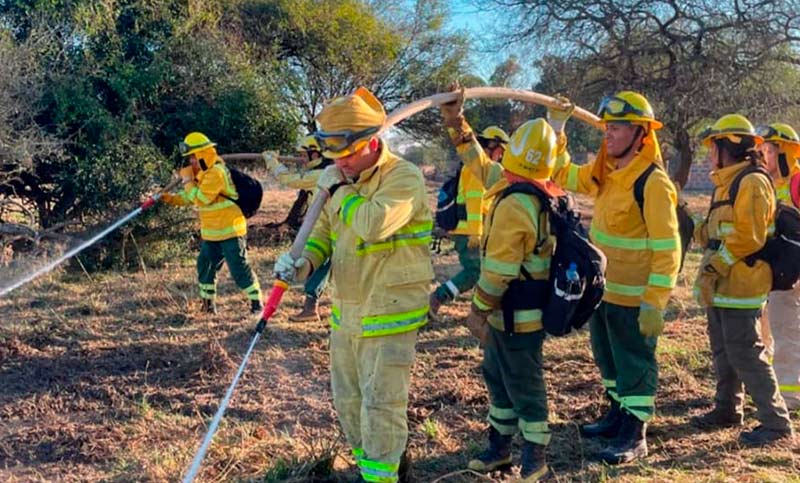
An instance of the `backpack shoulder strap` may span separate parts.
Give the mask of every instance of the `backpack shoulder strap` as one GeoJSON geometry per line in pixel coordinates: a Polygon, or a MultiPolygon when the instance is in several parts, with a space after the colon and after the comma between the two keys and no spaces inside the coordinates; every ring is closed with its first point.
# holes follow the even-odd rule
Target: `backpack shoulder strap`
{"type": "Polygon", "coordinates": [[[722,206],[733,205],[737,197],[742,180],[747,176],[751,174],[759,174],[765,176],[770,182],[772,184],[771,178],[767,171],[760,167],[754,166],[749,166],[744,169],[735,176],[729,188],[727,200],[715,200],[712,193],[712,200],[708,211],[709,215],[714,210],[722,206]]]}
{"type": "MultiPolygon", "coordinates": [[[[538,187],[530,183],[514,183],[502,191],[498,196],[495,206],[495,209],[502,200],[515,193],[522,193],[536,196],[539,201],[543,211],[543,214],[549,214],[552,208],[551,203],[553,198],[548,195],[538,187]]],[[[521,270],[521,273],[526,280],[532,280],[531,274],[526,270],[524,266],[520,266],[521,270]]]]}
{"type": "Polygon", "coordinates": [[[643,217],[644,207],[644,194],[646,182],[653,171],[661,168],[656,164],[652,162],[645,171],[635,180],[633,188],[634,197],[637,204],[643,217]]]}
{"type": "Polygon", "coordinates": [[[530,183],[513,183],[506,188],[499,194],[498,201],[503,199],[514,193],[523,193],[537,196],[540,200],[547,200],[550,198],[544,192],[534,185],[530,183]]]}
{"type": "Polygon", "coordinates": [[[772,178],[766,170],[760,167],[752,166],[741,171],[734,179],[729,190],[729,195],[728,204],[734,204],[738,194],[741,183],[745,177],[751,174],[758,174],[764,176],[772,186],[772,178]]]}

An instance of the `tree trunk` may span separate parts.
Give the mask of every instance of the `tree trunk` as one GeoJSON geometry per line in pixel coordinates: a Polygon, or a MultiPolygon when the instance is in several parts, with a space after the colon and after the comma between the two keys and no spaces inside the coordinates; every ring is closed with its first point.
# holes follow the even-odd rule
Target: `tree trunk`
{"type": "Polygon", "coordinates": [[[302,222],[308,207],[308,203],[311,192],[304,190],[300,190],[297,197],[290,210],[286,218],[282,223],[287,225],[296,230],[302,225],[302,222]]]}
{"type": "Polygon", "coordinates": [[[687,185],[688,181],[694,154],[694,150],[689,132],[685,129],[681,129],[676,133],[674,145],[678,153],[679,165],[677,170],[674,176],[674,180],[680,189],[687,185]]]}

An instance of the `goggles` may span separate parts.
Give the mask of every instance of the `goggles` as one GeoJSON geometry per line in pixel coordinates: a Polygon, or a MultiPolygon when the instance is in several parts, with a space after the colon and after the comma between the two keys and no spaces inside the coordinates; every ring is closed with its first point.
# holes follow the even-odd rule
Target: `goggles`
{"type": "Polygon", "coordinates": [[[618,97],[612,96],[607,96],[602,99],[599,109],[596,115],[602,119],[607,114],[614,117],[619,117],[631,114],[642,117],[650,118],[653,115],[635,107],[626,101],[618,97]]]}
{"type": "Polygon", "coordinates": [[[338,153],[344,151],[355,142],[366,137],[374,134],[379,131],[379,127],[371,127],[360,131],[356,131],[348,130],[344,131],[328,132],[318,131],[313,134],[320,146],[322,150],[334,153],[338,153]]]}
{"type": "Polygon", "coordinates": [[[770,126],[766,125],[756,127],[756,134],[766,139],[770,139],[776,137],[780,139],[788,142],[797,143],[796,140],[770,126]]]}
{"type": "Polygon", "coordinates": [[[214,143],[209,142],[198,145],[193,145],[195,146],[190,145],[182,141],[178,143],[178,148],[181,156],[188,156],[188,155],[198,151],[203,148],[210,146],[214,146],[214,143]]]}

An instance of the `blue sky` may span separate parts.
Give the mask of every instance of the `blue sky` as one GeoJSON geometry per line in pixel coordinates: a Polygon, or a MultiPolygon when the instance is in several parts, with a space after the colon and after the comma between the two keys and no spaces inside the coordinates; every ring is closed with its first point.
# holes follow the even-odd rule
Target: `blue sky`
{"type": "MultiPolygon", "coordinates": [[[[496,65],[504,61],[512,51],[488,51],[485,44],[482,40],[487,38],[487,32],[492,32],[493,29],[502,28],[507,24],[507,20],[500,18],[502,14],[488,9],[482,10],[471,0],[451,0],[448,27],[454,30],[464,31],[473,37],[472,50],[470,57],[470,62],[474,73],[486,79],[492,74],[496,65]]],[[[516,53],[523,63],[529,63],[534,59],[526,58],[516,53]]],[[[528,77],[528,82],[532,82],[536,75],[532,72],[528,77]]]]}

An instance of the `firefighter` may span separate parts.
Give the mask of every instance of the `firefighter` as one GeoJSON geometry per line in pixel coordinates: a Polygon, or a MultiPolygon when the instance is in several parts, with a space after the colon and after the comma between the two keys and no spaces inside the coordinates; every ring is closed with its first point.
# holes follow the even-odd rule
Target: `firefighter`
{"type": "Polygon", "coordinates": [[[246,295],[251,303],[251,312],[258,313],[262,310],[260,284],[247,259],[247,245],[246,241],[247,227],[246,220],[239,206],[234,202],[238,196],[229,171],[224,162],[217,154],[214,143],[202,133],[192,132],[178,145],[182,156],[188,159],[189,164],[181,169],[179,173],[184,183],[184,190],[176,194],[165,193],[162,198],[166,203],[177,206],[195,206],[199,212],[201,237],[202,241],[197,262],[200,296],[202,300],[202,311],[216,314],[216,275],[225,261],[237,285],[246,295]]]}
{"type": "Polygon", "coordinates": [[[294,261],[289,253],[281,254],[274,269],[281,276],[303,280],[330,259],[333,291],[330,348],[332,393],[339,420],[358,464],[364,481],[383,482],[408,481],[404,452],[408,438],[407,408],[411,366],[415,357],[417,330],[427,322],[429,289],[433,275],[429,246],[433,224],[422,174],[417,167],[393,154],[378,134],[386,118],[383,106],[367,89],[360,87],[354,94],[336,99],[325,106],[317,118],[320,129],[315,135],[325,156],[335,160],[335,164],[325,169],[318,182],[318,188],[330,196],[300,258],[294,261]]]}
{"type": "MultiPolygon", "coordinates": [[[[665,306],[676,281],[680,263],[680,241],[676,211],[677,191],[664,170],[656,132],[663,124],[656,120],[650,105],[644,96],[631,91],[622,91],[602,100],[598,114],[605,128],[602,144],[595,161],[581,166],[567,162],[556,170],[554,180],[566,189],[594,196],[595,202],[590,238],[607,256],[607,283],[603,301],[590,321],[591,346],[611,408],[598,421],[581,427],[584,436],[614,438],[599,454],[600,459],[609,464],[623,463],[647,456],[646,431],[647,423],[654,415],[658,373],[656,354],[657,337],[663,332],[665,306]],[[633,185],[644,175],[643,205],[640,209],[634,195],[633,185]]],[[[567,103],[563,109],[550,109],[550,116],[560,121],[562,127],[574,107],[567,103]]]]}
{"type": "Polygon", "coordinates": [[[762,248],[774,223],[776,197],[770,181],[765,175],[744,171],[762,165],[763,159],[757,148],[763,141],[747,118],[738,114],[730,114],[722,117],[703,133],[702,141],[709,150],[709,159],[714,169],[710,176],[715,186],[707,221],[700,227],[706,247],[695,285],[695,294],[708,316],[708,330],[716,378],[715,404],[713,410],[692,419],[694,425],[703,428],[738,426],[743,424],[744,387],[749,392],[758,410],[756,415],[761,424],[753,430],[740,433],[740,442],[749,445],[762,445],[794,436],[786,405],[780,393],[774,370],[768,360],[757,326],[761,308],[766,299],[772,283],[772,274],[769,263],[755,259],[751,265],[744,259],[762,248]],[[738,190],[731,199],[733,184],[738,182],[738,190]]]}
{"type": "MultiPolygon", "coordinates": [[[[324,157],[318,143],[313,135],[307,135],[302,138],[297,146],[297,151],[305,158],[304,172],[293,172],[278,160],[277,152],[271,151],[266,151],[262,154],[268,169],[278,180],[282,184],[291,188],[300,190],[299,197],[305,203],[310,203],[320,175],[327,166],[333,164],[333,160],[324,157]]],[[[326,263],[317,270],[304,284],[305,301],[302,310],[288,318],[292,321],[305,321],[320,320],[318,311],[319,299],[327,283],[330,263],[326,263]]],[[[305,212],[305,208],[300,211],[305,212]]]]}
{"type": "MultiPolygon", "coordinates": [[[[430,316],[435,317],[442,305],[451,302],[460,294],[472,289],[478,280],[480,269],[479,245],[482,232],[483,218],[490,204],[484,200],[485,189],[482,181],[473,175],[470,170],[461,168],[458,173],[458,186],[456,202],[464,219],[459,219],[457,227],[447,234],[453,240],[462,270],[442,284],[430,296],[430,316]]],[[[497,126],[489,126],[476,136],[477,141],[485,154],[493,162],[499,161],[502,157],[509,139],[507,133],[497,126]]]]}
{"type": "MultiPolygon", "coordinates": [[[[770,292],[767,305],[769,317],[768,325],[772,330],[772,338],[774,345],[773,365],[782,395],[789,409],[794,410],[800,409],[800,283],[792,290],[770,292]]],[[[800,208],[800,164],[797,159],[800,154],[800,138],[792,127],[784,123],[775,123],[761,128],[759,133],[766,141],[761,145],[767,168],[774,181],[777,198],[786,205],[800,208]]]]}
{"type": "Polygon", "coordinates": [[[494,163],[481,148],[463,116],[460,97],[456,104],[443,106],[442,113],[458,152],[468,169],[484,183],[493,182],[486,193],[488,200],[497,197],[485,222],[486,235],[481,248],[481,269],[470,313],[466,323],[471,332],[483,342],[484,359],[481,367],[490,397],[488,416],[489,428],[487,448],[469,462],[468,469],[487,472],[512,463],[511,446],[513,436],[520,431],[523,441],[520,459],[522,482],[537,482],[548,474],[545,449],[550,439],[542,350],[545,337],[540,310],[514,310],[513,332],[509,333],[504,328],[503,297],[512,281],[525,279],[526,272],[535,280],[547,280],[554,239],[550,232],[547,218],[536,196],[524,193],[501,194],[511,185],[531,183],[552,197],[565,194],[549,178],[555,164],[557,137],[552,127],[543,119],[531,120],[520,126],[511,137],[509,150],[503,155],[501,165],[494,163]]]}

